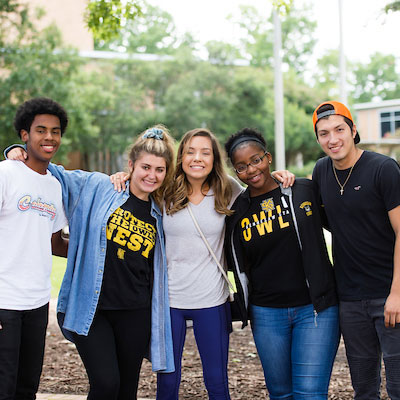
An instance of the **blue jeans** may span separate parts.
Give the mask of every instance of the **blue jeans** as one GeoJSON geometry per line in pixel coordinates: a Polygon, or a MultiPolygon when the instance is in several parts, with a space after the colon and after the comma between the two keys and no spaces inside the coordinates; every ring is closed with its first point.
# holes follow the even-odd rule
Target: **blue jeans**
{"type": "Polygon", "coordinates": [[[332,306],[318,314],[314,313],[313,305],[309,305],[290,308],[273,308],[250,305],[251,325],[256,346],[263,367],[266,384],[271,400],[280,399],[290,400],[295,399],[319,400],[327,399],[328,389],[331,373],[340,338],[338,315],[338,306],[332,306]]]}
{"type": "Polygon", "coordinates": [[[346,350],[356,400],[375,400],[380,399],[381,369],[381,362],[382,354],[385,365],[387,391],[391,400],[400,400],[400,324],[388,328],[384,327],[384,306],[386,298],[347,302],[340,301],[340,322],[346,350]]]}
{"type": "Polygon", "coordinates": [[[200,309],[181,309],[171,308],[171,319],[173,343],[175,367],[175,372],[171,373],[158,373],[157,378],[157,400],[176,400],[178,399],[181,376],[181,362],[186,333],[186,320],[192,320],[194,333],[202,363],[204,380],[206,388],[208,392],[209,399],[216,400],[230,400],[227,370],[228,358],[229,336],[231,329],[231,325],[229,304],[226,303],[219,306],[200,309]]]}

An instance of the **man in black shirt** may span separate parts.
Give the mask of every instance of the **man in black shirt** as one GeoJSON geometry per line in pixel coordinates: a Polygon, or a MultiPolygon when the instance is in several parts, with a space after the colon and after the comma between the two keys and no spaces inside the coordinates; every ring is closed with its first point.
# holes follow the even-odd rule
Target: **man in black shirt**
{"type": "Polygon", "coordinates": [[[317,162],[313,172],[313,178],[318,184],[321,198],[333,239],[333,255],[340,302],[340,321],[356,399],[379,399],[381,358],[382,354],[385,364],[388,394],[391,399],[400,399],[400,169],[398,164],[392,159],[379,153],[364,151],[356,146],[360,138],[350,112],[343,104],[333,101],[320,104],[313,113],[313,123],[318,142],[327,156],[317,162]]]}

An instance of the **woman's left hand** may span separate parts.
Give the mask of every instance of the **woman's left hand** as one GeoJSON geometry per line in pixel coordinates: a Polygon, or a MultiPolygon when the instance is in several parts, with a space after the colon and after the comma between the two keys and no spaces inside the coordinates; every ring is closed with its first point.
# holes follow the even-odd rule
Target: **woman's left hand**
{"type": "Polygon", "coordinates": [[[275,179],[282,183],[283,187],[286,188],[293,185],[295,181],[295,175],[289,171],[287,170],[280,170],[276,171],[273,171],[271,174],[275,179]]]}

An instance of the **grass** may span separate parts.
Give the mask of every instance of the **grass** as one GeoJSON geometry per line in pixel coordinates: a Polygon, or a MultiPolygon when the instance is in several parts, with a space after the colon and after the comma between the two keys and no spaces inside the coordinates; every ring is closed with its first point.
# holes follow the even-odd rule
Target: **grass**
{"type": "Polygon", "coordinates": [[[53,263],[51,277],[51,282],[52,286],[51,295],[52,298],[57,298],[58,294],[64,274],[66,267],[67,259],[61,257],[53,256],[53,263]]]}

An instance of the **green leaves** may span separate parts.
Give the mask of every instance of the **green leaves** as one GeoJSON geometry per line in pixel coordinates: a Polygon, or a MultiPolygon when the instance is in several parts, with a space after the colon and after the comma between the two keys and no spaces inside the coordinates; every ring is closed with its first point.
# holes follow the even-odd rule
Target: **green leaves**
{"type": "Polygon", "coordinates": [[[116,36],[105,38],[95,40],[95,46],[97,50],[111,50],[123,52],[157,54],[171,54],[176,52],[177,44],[177,39],[175,33],[175,25],[172,16],[168,13],[159,8],[150,5],[146,2],[142,0],[141,7],[141,12],[136,15],[133,19],[126,20],[116,36]]]}
{"type": "MultiPolygon", "coordinates": [[[[68,99],[73,97],[73,86],[71,79],[78,69],[81,63],[75,51],[67,49],[61,50],[61,44],[60,33],[53,25],[41,32],[35,34],[34,39],[28,39],[21,41],[17,38],[13,41],[4,43],[0,60],[0,68],[3,72],[0,78],[0,101],[2,112],[0,116],[0,149],[16,141],[16,137],[12,124],[16,109],[21,103],[31,97],[40,96],[50,97],[64,105],[68,110],[68,99]]],[[[23,36],[27,39],[29,31],[23,36]]]]}
{"type": "Polygon", "coordinates": [[[282,16],[288,14],[290,11],[293,4],[293,0],[271,0],[272,3],[274,8],[278,9],[277,10],[282,16]]]}
{"type": "Polygon", "coordinates": [[[122,27],[130,20],[134,20],[142,12],[138,1],[128,0],[90,0],[85,14],[85,20],[88,27],[92,32],[95,40],[102,40],[107,41],[117,38],[122,27]]]}
{"type": "Polygon", "coordinates": [[[367,64],[359,63],[355,64],[354,69],[354,92],[353,96],[356,102],[368,102],[377,99],[386,100],[398,98],[400,97],[400,82],[398,72],[398,60],[392,55],[386,55],[379,53],[374,53],[367,64]]]}
{"type": "MultiPolygon", "coordinates": [[[[316,23],[311,16],[310,7],[305,7],[301,9],[297,9],[292,6],[292,1],[288,2],[277,2],[283,3],[287,8],[281,22],[282,30],[283,62],[300,74],[304,72],[306,64],[313,52],[316,41],[313,34],[316,28],[316,23]]],[[[242,6],[240,18],[237,22],[238,26],[246,33],[241,42],[244,53],[243,57],[250,59],[250,64],[259,67],[268,67],[273,68],[273,51],[274,29],[271,18],[261,15],[255,7],[249,6],[242,6]]]]}
{"type": "Polygon", "coordinates": [[[386,13],[390,12],[391,11],[393,12],[400,11],[400,1],[393,1],[386,5],[384,9],[386,13]]]}
{"type": "Polygon", "coordinates": [[[4,13],[2,12],[8,13],[15,12],[19,6],[18,1],[16,0],[0,0],[0,13],[4,13]]]}

